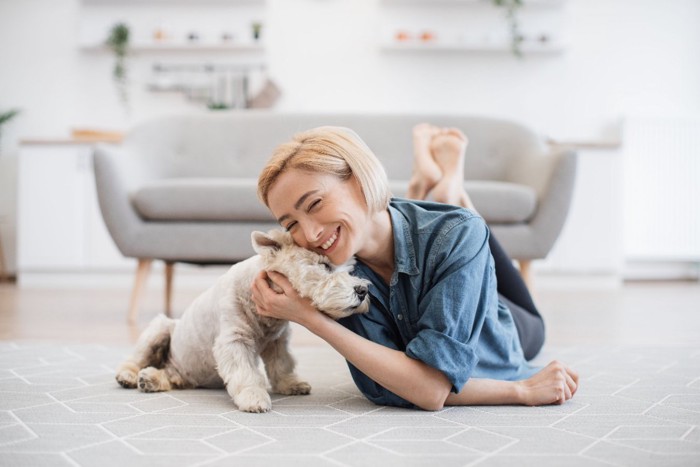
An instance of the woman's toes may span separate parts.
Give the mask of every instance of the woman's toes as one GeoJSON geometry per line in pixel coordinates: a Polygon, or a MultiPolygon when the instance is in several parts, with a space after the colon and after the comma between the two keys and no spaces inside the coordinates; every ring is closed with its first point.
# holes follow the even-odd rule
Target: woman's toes
{"type": "Polygon", "coordinates": [[[464,155],[466,148],[466,137],[460,137],[450,133],[441,133],[432,139],[431,146],[431,151],[438,164],[441,163],[440,159],[446,158],[451,159],[458,158],[464,155]]]}
{"type": "Polygon", "coordinates": [[[444,130],[445,134],[459,138],[461,140],[466,143],[468,142],[468,139],[464,133],[460,130],[457,128],[451,127],[444,130]]]}
{"type": "Polygon", "coordinates": [[[413,134],[423,134],[427,133],[432,135],[431,136],[440,131],[438,127],[429,123],[421,123],[413,126],[413,134]]]}

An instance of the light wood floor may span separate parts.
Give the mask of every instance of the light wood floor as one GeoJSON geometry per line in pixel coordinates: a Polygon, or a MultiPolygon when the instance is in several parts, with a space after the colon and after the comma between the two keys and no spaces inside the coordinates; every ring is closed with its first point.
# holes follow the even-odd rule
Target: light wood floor
{"type": "MultiPolygon", "coordinates": [[[[696,282],[633,282],[618,288],[606,288],[536,289],[535,296],[547,326],[547,345],[560,346],[575,344],[700,345],[700,284],[696,282]]],[[[137,325],[131,327],[125,322],[129,295],[129,290],[92,288],[74,289],[22,288],[4,282],[0,287],[0,339],[32,339],[130,345],[150,319],[162,310],[163,298],[157,291],[148,291],[145,295],[137,325]]],[[[194,289],[174,291],[173,306],[176,317],[200,291],[194,289]]],[[[325,345],[321,340],[304,329],[294,326],[293,343],[297,345],[325,345]]]]}

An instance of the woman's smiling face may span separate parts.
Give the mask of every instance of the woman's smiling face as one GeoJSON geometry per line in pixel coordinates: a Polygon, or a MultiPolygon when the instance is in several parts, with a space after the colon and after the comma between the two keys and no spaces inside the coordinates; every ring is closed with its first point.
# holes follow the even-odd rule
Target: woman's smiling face
{"type": "Polygon", "coordinates": [[[294,240],[299,246],[327,256],[333,264],[340,265],[352,258],[363,246],[369,220],[369,213],[363,193],[357,180],[353,177],[345,181],[334,175],[308,172],[297,169],[290,169],[280,175],[269,190],[268,199],[269,208],[282,227],[290,232],[294,240]]]}

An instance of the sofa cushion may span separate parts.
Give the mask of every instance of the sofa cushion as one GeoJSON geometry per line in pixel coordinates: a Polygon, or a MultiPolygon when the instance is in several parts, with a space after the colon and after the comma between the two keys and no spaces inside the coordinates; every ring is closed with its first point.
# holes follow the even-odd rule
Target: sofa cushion
{"type": "Polygon", "coordinates": [[[275,220],[266,207],[258,200],[256,190],[257,179],[249,178],[177,178],[159,180],[148,183],[131,194],[131,201],[141,217],[147,220],[170,221],[197,221],[224,222],[268,221],[275,220]]]}
{"type": "MultiPolygon", "coordinates": [[[[169,221],[247,222],[252,221],[274,221],[273,217],[262,203],[257,199],[256,190],[257,180],[250,178],[178,178],[154,181],[143,186],[132,194],[132,202],[140,216],[146,220],[169,221]]],[[[537,204],[535,190],[527,186],[504,182],[486,181],[466,181],[465,187],[478,211],[488,223],[503,224],[526,222],[534,214],[537,204]]],[[[405,197],[408,183],[404,181],[390,181],[390,188],[395,196],[405,197]]]]}
{"type": "MultiPolygon", "coordinates": [[[[537,196],[535,190],[528,186],[507,182],[471,180],[465,182],[464,186],[479,214],[490,224],[510,224],[527,222],[535,213],[537,206],[537,196]]],[[[394,196],[405,197],[409,183],[400,181],[390,181],[390,187],[394,196]]]]}
{"type": "Polygon", "coordinates": [[[535,189],[529,186],[514,183],[494,181],[479,181],[474,180],[465,182],[465,188],[469,194],[475,207],[488,223],[495,224],[523,223],[529,221],[535,214],[537,207],[537,195],[535,189]]]}

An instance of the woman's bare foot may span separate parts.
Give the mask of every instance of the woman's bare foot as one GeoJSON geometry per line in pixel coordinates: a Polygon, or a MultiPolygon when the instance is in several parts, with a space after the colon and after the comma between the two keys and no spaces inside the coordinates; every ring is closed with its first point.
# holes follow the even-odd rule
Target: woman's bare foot
{"type": "Polygon", "coordinates": [[[455,128],[445,128],[433,137],[430,147],[433,158],[443,175],[439,182],[434,186],[431,194],[434,201],[475,209],[463,186],[464,178],[464,157],[468,142],[467,137],[459,130],[455,128]]]}
{"type": "Polygon", "coordinates": [[[413,136],[414,156],[413,173],[408,187],[407,198],[423,200],[443,176],[442,171],[432,156],[431,151],[431,144],[433,137],[440,133],[440,129],[433,125],[426,123],[416,125],[413,129],[413,136]]]}

